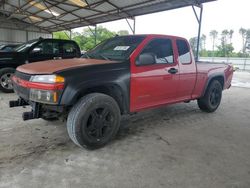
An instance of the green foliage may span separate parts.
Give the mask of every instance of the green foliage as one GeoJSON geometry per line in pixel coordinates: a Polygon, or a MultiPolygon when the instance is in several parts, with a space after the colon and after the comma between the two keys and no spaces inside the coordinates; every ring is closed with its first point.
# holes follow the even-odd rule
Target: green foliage
{"type": "Polygon", "coordinates": [[[197,37],[194,37],[190,38],[189,42],[192,49],[194,56],[196,54],[197,42],[197,37]]]}
{"type": "MultiPolygon", "coordinates": [[[[203,56],[203,57],[207,55],[206,50],[206,35],[202,34],[202,35],[200,39],[199,52],[199,56],[203,56]]],[[[190,39],[189,42],[192,49],[194,55],[196,55],[197,46],[197,42],[198,38],[196,37],[194,37],[190,39]]]]}
{"type": "Polygon", "coordinates": [[[66,31],[60,31],[58,32],[54,32],[53,34],[53,38],[60,39],[69,39],[70,37],[70,32],[66,31]]]}
{"type": "Polygon", "coordinates": [[[230,57],[232,55],[234,48],[232,44],[233,43],[227,44],[222,43],[221,45],[217,46],[218,50],[217,53],[217,57],[230,57]]]}
{"type": "MultiPolygon", "coordinates": [[[[80,33],[78,32],[72,33],[72,40],[76,41],[80,47],[81,50],[83,50],[87,51],[95,47],[95,46],[103,41],[115,36],[116,35],[125,35],[129,34],[128,31],[124,30],[118,31],[117,33],[115,32],[110,31],[107,29],[101,26],[98,26],[96,30],[97,34],[96,41],[95,39],[94,32],[95,34],[95,30],[93,27],[91,30],[88,28],[82,29],[84,30],[80,33]]],[[[57,32],[53,33],[54,38],[66,39],[70,39],[69,38],[66,34],[68,32],[60,31],[62,32],[57,32]]]]}
{"type": "MultiPolygon", "coordinates": [[[[206,50],[205,46],[206,36],[204,35],[202,35],[200,45],[200,53],[199,55],[203,57],[245,57],[244,53],[238,53],[234,52],[234,48],[232,42],[232,40],[234,32],[233,30],[226,30],[226,29],[222,31],[220,35],[220,44],[218,45],[216,45],[218,37],[218,31],[214,30],[211,30],[209,34],[212,40],[212,50],[206,50]]],[[[240,31],[244,37],[244,42],[246,43],[247,39],[247,30],[246,30],[242,28],[240,31]]],[[[191,47],[196,46],[197,40],[197,38],[195,37],[190,39],[190,43],[191,47]]],[[[249,31],[249,42],[250,40],[250,29],[249,31]]],[[[247,46],[246,44],[244,45],[247,46]]]]}
{"type": "Polygon", "coordinates": [[[241,53],[242,52],[245,57],[246,55],[246,50],[249,49],[250,39],[250,29],[240,28],[239,32],[242,38],[242,49],[241,53]]]}

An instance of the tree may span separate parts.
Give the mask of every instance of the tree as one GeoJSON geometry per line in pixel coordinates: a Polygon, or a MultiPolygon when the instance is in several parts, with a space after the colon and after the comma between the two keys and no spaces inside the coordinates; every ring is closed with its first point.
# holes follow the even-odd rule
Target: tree
{"type": "MultiPolygon", "coordinates": [[[[77,32],[72,32],[72,40],[75,40],[78,44],[80,46],[81,50],[89,50],[93,48],[98,44],[103,41],[108,39],[116,35],[116,33],[109,30],[101,26],[98,26],[96,30],[97,32],[96,41],[95,40],[95,33],[94,29],[91,29],[91,30],[88,28],[84,29],[81,33],[77,32]],[[96,42],[96,44],[94,43],[96,42]]],[[[53,37],[59,39],[70,39],[70,35],[69,31],[62,31],[58,32],[54,32],[53,34],[53,37]]],[[[122,35],[128,34],[128,31],[124,30],[122,30],[118,32],[122,35]]]]}
{"type": "Polygon", "coordinates": [[[206,50],[206,38],[207,38],[205,34],[202,34],[200,42],[200,49],[202,50],[206,50]]]}
{"type": "Polygon", "coordinates": [[[249,50],[250,48],[250,29],[248,29],[246,33],[246,37],[245,48],[249,50]]]}
{"type": "Polygon", "coordinates": [[[232,54],[234,49],[232,43],[233,30],[223,30],[221,34],[221,44],[222,45],[218,46],[219,53],[218,51],[219,55],[219,56],[224,57],[228,57],[232,54]]]}
{"type": "Polygon", "coordinates": [[[229,39],[230,45],[232,43],[232,39],[234,31],[232,30],[230,30],[229,33],[229,39]]]}
{"type": "Polygon", "coordinates": [[[53,34],[53,38],[60,39],[70,39],[70,32],[68,31],[61,31],[57,32],[54,32],[53,34]]]}
{"type": "Polygon", "coordinates": [[[216,30],[212,30],[211,32],[210,30],[210,36],[212,39],[212,44],[213,58],[215,54],[215,48],[216,40],[218,36],[218,32],[216,30]]]}
{"type": "Polygon", "coordinates": [[[190,38],[189,42],[192,49],[194,56],[196,54],[197,44],[197,37],[194,37],[190,38]]]}
{"type": "Polygon", "coordinates": [[[95,32],[92,28],[91,30],[88,28],[84,29],[82,33],[79,33],[73,37],[73,41],[74,39],[79,45],[82,50],[86,50],[87,51],[93,48],[98,44],[103,41],[116,35],[116,33],[114,32],[112,32],[105,28],[101,26],[98,26],[96,30],[96,42],[95,39],[95,32]]]}
{"type": "MultiPolygon", "coordinates": [[[[199,51],[199,55],[205,57],[203,56],[207,56],[206,47],[206,35],[202,34],[201,39],[200,37],[199,51]]],[[[190,38],[189,42],[191,47],[193,51],[193,54],[196,55],[197,47],[198,38],[197,37],[194,37],[190,38]]]]}
{"type": "Polygon", "coordinates": [[[247,30],[241,27],[239,31],[240,34],[242,38],[242,53],[245,54],[246,48],[245,44],[246,42],[247,30]]]}
{"type": "Polygon", "coordinates": [[[207,38],[205,34],[202,34],[201,38],[200,39],[200,46],[199,44],[200,48],[200,52],[199,55],[203,57],[206,56],[207,56],[206,45],[206,38],[207,38]]]}

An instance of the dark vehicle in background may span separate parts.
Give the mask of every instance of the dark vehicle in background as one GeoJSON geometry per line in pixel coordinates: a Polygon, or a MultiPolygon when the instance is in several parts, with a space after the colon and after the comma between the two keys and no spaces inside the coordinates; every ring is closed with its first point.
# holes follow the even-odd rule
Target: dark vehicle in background
{"type": "Polygon", "coordinates": [[[11,77],[15,71],[16,67],[21,66],[19,65],[41,61],[54,59],[68,59],[82,56],[81,55],[80,49],[75,41],[68,40],[54,39],[46,39],[40,38],[38,39],[29,41],[19,46],[10,52],[0,52],[0,91],[8,93],[13,92],[13,88],[12,84],[11,77]]]}
{"type": "Polygon", "coordinates": [[[23,113],[23,120],[42,118],[46,120],[51,120],[59,118],[66,119],[68,133],[73,142],[79,146],[90,148],[97,148],[103,146],[114,137],[119,129],[121,115],[135,113],[144,110],[181,102],[188,102],[192,100],[197,100],[199,108],[203,111],[208,112],[214,112],[220,105],[223,90],[230,88],[233,74],[233,69],[230,65],[206,62],[195,62],[190,46],[187,40],[180,37],[161,35],[135,35],[131,36],[123,36],[111,38],[85,54],[84,58],[64,60],[40,62],[24,65],[18,67],[13,78],[13,86],[16,93],[20,98],[15,101],[10,101],[10,107],[30,105],[33,111],[23,113]]]}
{"type": "Polygon", "coordinates": [[[9,52],[14,51],[15,48],[19,46],[18,44],[3,44],[5,45],[0,45],[0,52],[9,52]]]}

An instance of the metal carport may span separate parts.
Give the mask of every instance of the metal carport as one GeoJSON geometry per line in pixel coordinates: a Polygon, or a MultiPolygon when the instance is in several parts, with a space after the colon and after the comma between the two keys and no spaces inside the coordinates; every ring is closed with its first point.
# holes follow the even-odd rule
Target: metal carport
{"type": "MultiPolygon", "coordinates": [[[[55,0],[51,1],[47,0],[0,0],[0,18],[14,23],[19,22],[26,26],[21,29],[26,30],[31,30],[31,28],[44,32],[50,33],[63,30],[70,30],[74,28],[86,26],[96,26],[97,24],[122,19],[134,19],[134,26],[130,26],[134,33],[135,30],[135,17],[141,15],[163,11],[185,7],[192,6],[199,24],[199,31],[200,31],[202,12],[202,3],[210,2],[215,0],[125,0],[55,0]],[[200,15],[197,14],[195,10],[195,6],[200,8],[200,15]]],[[[0,28],[5,27],[1,25],[0,28]]]]}

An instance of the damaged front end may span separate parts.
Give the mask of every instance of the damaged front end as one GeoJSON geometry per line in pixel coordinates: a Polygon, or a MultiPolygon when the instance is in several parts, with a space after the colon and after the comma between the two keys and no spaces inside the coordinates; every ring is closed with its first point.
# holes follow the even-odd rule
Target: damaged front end
{"type": "Polygon", "coordinates": [[[28,120],[41,118],[45,119],[49,119],[58,118],[64,114],[64,107],[59,105],[60,103],[60,99],[62,95],[64,87],[65,81],[63,77],[56,75],[30,75],[19,72],[16,72],[14,76],[12,77],[13,85],[14,90],[19,97],[16,101],[10,101],[9,104],[10,108],[30,105],[33,109],[29,112],[24,112],[22,116],[24,121],[28,120]]]}

